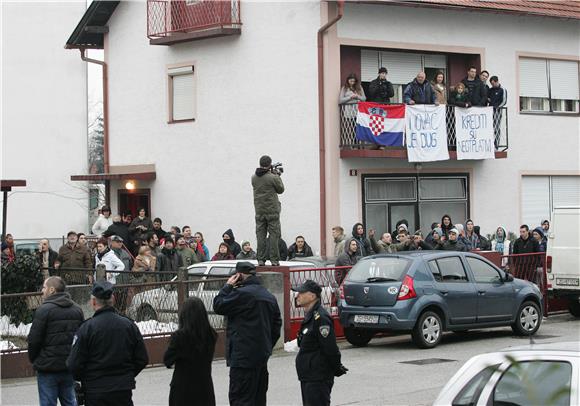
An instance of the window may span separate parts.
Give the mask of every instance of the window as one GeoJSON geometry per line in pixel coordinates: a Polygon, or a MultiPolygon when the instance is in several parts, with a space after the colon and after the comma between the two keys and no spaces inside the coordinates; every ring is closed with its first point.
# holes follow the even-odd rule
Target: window
{"type": "Polygon", "coordinates": [[[441,273],[437,264],[435,260],[432,260],[428,262],[429,267],[434,278],[437,282],[442,282],[443,280],[441,273]]]}
{"type": "Polygon", "coordinates": [[[455,282],[460,283],[468,281],[466,273],[460,258],[458,257],[449,257],[445,258],[437,259],[436,261],[442,276],[442,280],[445,282],[455,282]]]}
{"type": "Polygon", "coordinates": [[[578,206],[580,202],[580,176],[523,176],[522,181],[522,217],[523,223],[532,227],[538,224],[545,219],[550,220],[553,209],[558,207],[573,206],[578,206]]]}
{"type": "Polygon", "coordinates": [[[550,405],[557,406],[570,404],[570,393],[572,369],[570,363],[558,361],[529,361],[515,363],[510,366],[498,381],[493,393],[493,404],[516,405],[550,405]]]}
{"type": "Polygon", "coordinates": [[[452,406],[471,406],[476,405],[485,386],[493,374],[499,366],[499,364],[487,367],[474,376],[461,390],[452,402],[452,406]]]}
{"type": "Polygon", "coordinates": [[[386,257],[384,258],[376,258],[372,260],[362,261],[355,265],[348,274],[347,278],[351,281],[366,282],[368,278],[386,278],[395,281],[400,281],[406,273],[412,263],[409,259],[392,257],[386,257]]]}
{"type": "Polygon", "coordinates": [[[223,277],[230,276],[230,272],[235,268],[231,267],[212,267],[210,270],[209,275],[216,277],[219,276],[223,277]]]}
{"type": "Polygon", "coordinates": [[[521,57],[519,61],[520,65],[520,111],[529,112],[566,113],[578,114],[580,94],[579,85],[578,62],[572,61],[521,57]]]}
{"type": "Polygon", "coordinates": [[[169,123],[184,121],[190,121],[195,119],[196,107],[194,66],[183,66],[185,67],[171,68],[168,70],[169,96],[169,123]]]}
{"type": "Polygon", "coordinates": [[[501,277],[497,270],[485,262],[477,258],[467,257],[467,261],[477,283],[501,283],[502,281],[501,277]]]}

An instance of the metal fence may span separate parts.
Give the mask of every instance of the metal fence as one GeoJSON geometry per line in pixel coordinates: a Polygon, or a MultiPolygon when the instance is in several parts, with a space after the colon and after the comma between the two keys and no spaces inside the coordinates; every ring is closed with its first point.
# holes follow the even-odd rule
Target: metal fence
{"type": "MultiPolygon", "coordinates": [[[[340,147],[344,149],[362,149],[372,147],[378,147],[378,145],[360,141],[356,137],[356,116],[358,109],[356,104],[350,104],[348,105],[340,105],[340,147]]],[[[495,151],[506,151],[508,148],[508,114],[506,106],[494,110],[493,119],[493,125],[495,140],[495,151]]],[[[448,149],[452,150],[456,150],[456,135],[455,106],[446,105],[446,115],[447,141],[448,149]]],[[[384,147],[389,149],[402,147],[384,147]]],[[[403,141],[405,147],[405,138],[403,141]]]]}

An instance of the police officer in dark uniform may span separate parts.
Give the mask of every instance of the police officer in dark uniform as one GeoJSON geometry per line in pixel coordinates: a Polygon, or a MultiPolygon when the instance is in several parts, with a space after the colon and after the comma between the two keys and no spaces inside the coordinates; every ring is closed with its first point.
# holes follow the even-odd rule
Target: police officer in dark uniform
{"type": "Polygon", "coordinates": [[[105,280],[94,284],[91,295],[91,304],[95,312],[93,317],[82,324],[74,337],[71,352],[67,360],[67,365],[75,380],[81,381],[82,386],[87,406],[132,406],[132,391],[135,387],[135,378],[148,363],[148,356],[141,333],[135,323],[128,318],[118,314],[114,307],[113,285],[105,280]]]}
{"type": "Polygon", "coordinates": [[[238,262],[234,273],[214,299],[213,306],[215,313],[225,315],[227,319],[226,342],[226,358],[230,371],[229,401],[232,406],[244,405],[251,406],[266,406],[266,395],[268,387],[268,376],[267,363],[273,348],[280,336],[282,322],[279,307],[274,296],[263,287],[256,275],[256,268],[251,262],[238,262]]]}
{"type": "Polygon", "coordinates": [[[315,282],[311,280],[306,280],[303,285],[292,289],[299,294],[296,299],[297,305],[303,307],[306,313],[298,337],[298,345],[300,349],[296,359],[296,370],[301,383],[302,401],[304,406],[317,406],[330,405],[330,397],[334,378],[345,374],[349,370],[341,364],[341,355],[336,342],[333,322],[329,314],[321,305],[321,287],[315,282]]]}

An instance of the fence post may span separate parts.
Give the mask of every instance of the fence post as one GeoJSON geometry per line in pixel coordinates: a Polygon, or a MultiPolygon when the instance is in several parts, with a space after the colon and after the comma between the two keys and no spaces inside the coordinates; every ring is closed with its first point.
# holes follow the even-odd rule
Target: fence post
{"type": "Polygon", "coordinates": [[[96,267],[96,281],[98,282],[107,280],[106,279],[106,268],[104,264],[98,264],[96,267]]]}
{"type": "Polygon", "coordinates": [[[188,272],[187,267],[182,267],[178,269],[177,278],[178,282],[177,289],[178,311],[181,310],[183,304],[188,297],[188,272]]]}

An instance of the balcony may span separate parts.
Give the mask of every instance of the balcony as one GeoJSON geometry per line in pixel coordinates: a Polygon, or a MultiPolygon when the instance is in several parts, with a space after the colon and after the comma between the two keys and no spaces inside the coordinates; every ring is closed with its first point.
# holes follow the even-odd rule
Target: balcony
{"type": "Polygon", "coordinates": [[[220,1],[188,0],[184,1],[159,0],[147,0],[147,34],[151,45],[168,45],[210,38],[234,35],[239,35],[241,31],[240,0],[220,1]]]}
{"type": "MultiPolygon", "coordinates": [[[[348,118],[348,114],[345,115],[345,109],[350,107],[347,105],[339,105],[340,109],[340,158],[347,158],[363,157],[376,158],[384,158],[407,159],[407,153],[406,146],[398,147],[381,146],[357,140],[355,132],[356,123],[353,118],[348,118]]],[[[506,107],[502,107],[494,114],[495,150],[495,158],[507,158],[508,142],[508,116],[506,107]]],[[[447,143],[450,159],[457,159],[456,147],[455,106],[446,105],[447,143]]]]}

